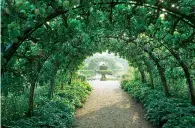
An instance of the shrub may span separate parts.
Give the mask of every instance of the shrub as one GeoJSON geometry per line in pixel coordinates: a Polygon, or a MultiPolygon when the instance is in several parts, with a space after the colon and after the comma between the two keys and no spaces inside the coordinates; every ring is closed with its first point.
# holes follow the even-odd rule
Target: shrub
{"type": "Polygon", "coordinates": [[[7,102],[3,102],[3,110],[8,110],[3,112],[2,123],[3,126],[15,128],[40,128],[44,127],[57,128],[66,128],[71,127],[72,123],[74,117],[75,107],[82,107],[83,103],[87,98],[89,94],[92,89],[90,85],[87,82],[83,81],[77,80],[72,83],[73,84],[67,85],[66,84],[64,90],[58,89],[56,90],[56,94],[52,100],[47,99],[47,89],[49,88],[42,87],[37,89],[35,93],[35,101],[34,106],[35,104],[34,114],[31,118],[27,118],[24,113],[27,110],[28,100],[25,95],[23,95],[19,97],[13,96],[6,99],[7,102]],[[14,105],[16,106],[9,107],[7,106],[10,105],[14,105]],[[17,109],[21,107],[21,110],[17,109]],[[19,115],[16,114],[18,113],[19,115]]]}
{"type": "Polygon", "coordinates": [[[75,82],[74,82],[70,85],[65,85],[65,88],[62,90],[58,90],[57,95],[69,101],[77,107],[79,108],[82,107],[82,104],[87,98],[92,89],[90,85],[86,82],[77,81],[75,82]]]}
{"type": "Polygon", "coordinates": [[[11,123],[11,127],[12,126],[20,128],[32,128],[37,127],[35,128],[42,127],[70,127],[72,123],[74,112],[73,106],[72,106],[69,104],[65,104],[61,102],[55,101],[50,101],[43,105],[36,108],[34,114],[35,115],[31,118],[21,119],[17,121],[11,123]]]}
{"type": "Polygon", "coordinates": [[[138,81],[130,81],[126,80],[121,82],[121,87],[126,91],[134,98],[140,101],[144,106],[146,110],[146,113],[145,118],[150,121],[155,125],[161,126],[164,128],[194,128],[195,124],[195,107],[193,106],[187,101],[186,100],[172,97],[170,98],[166,97],[162,91],[158,89],[151,89],[147,84],[143,84],[138,81]]]}
{"type": "Polygon", "coordinates": [[[27,99],[25,94],[23,95],[18,96],[12,95],[10,95],[7,97],[2,96],[1,99],[2,99],[1,102],[2,111],[1,112],[2,117],[1,118],[2,122],[6,123],[11,121],[14,120],[15,120],[24,116],[27,109],[28,103],[28,99],[27,99]]]}
{"type": "Polygon", "coordinates": [[[86,76],[84,75],[78,75],[78,79],[80,79],[82,81],[86,81],[86,76]]]}

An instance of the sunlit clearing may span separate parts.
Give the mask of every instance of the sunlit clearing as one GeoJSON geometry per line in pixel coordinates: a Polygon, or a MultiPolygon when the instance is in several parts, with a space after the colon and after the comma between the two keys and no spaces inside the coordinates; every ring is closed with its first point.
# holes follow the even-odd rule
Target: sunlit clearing
{"type": "Polygon", "coordinates": [[[128,61],[124,59],[119,57],[120,56],[113,54],[115,53],[102,52],[104,53],[96,53],[92,56],[86,59],[83,64],[83,67],[78,71],[80,75],[84,75],[87,79],[88,80],[99,80],[103,81],[112,80],[120,80],[124,75],[125,73],[126,75],[130,67],[129,66],[128,61]]]}

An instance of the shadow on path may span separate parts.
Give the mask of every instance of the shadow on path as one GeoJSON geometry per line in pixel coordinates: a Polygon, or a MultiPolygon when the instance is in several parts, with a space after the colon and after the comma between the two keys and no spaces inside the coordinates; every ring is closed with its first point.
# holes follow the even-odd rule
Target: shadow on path
{"type": "Polygon", "coordinates": [[[155,128],[149,122],[144,119],[144,112],[142,107],[141,104],[137,103],[127,94],[120,89],[120,85],[118,81],[110,81],[102,82],[98,81],[94,81],[89,83],[94,87],[94,89],[88,99],[83,108],[77,110],[76,118],[75,119],[73,123],[73,127],[76,128],[155,128]]]}

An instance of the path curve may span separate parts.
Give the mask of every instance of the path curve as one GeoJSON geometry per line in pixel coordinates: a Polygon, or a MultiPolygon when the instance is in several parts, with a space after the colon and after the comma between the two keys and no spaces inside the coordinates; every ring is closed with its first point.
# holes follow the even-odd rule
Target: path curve
{"type": "Polygon", "coordinates": [[[117,81],[90,81],[92,82],[88,82],[93,86],[94,89],[90,95],[83,108],[77,110],[75,119],[73,122],[73,128],[155,128],[149,122],[144,119],[144,112],[143,108],[140,104],[135,102],[129,95],[122,90],[120,88],[120,83],[117,81]]]}

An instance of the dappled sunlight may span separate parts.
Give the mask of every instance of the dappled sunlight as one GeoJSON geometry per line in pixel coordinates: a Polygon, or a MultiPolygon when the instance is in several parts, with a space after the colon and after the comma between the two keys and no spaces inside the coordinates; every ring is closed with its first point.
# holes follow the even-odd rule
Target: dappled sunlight
{"type": "Polygon", "coordinates": [[[130,109],[131,105],[132,104],[128,103],[124,105],[120,105],[119,108],[130,109]]]}
{"type": "Polygon", "coordinates": [[[137,112],[136,111],[133,115],[133,119],[132,117],[133,122],[136,122],[139,117],[137,112]]]}

